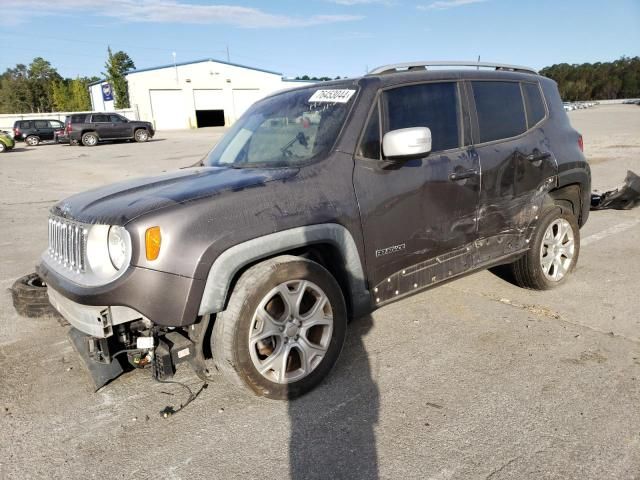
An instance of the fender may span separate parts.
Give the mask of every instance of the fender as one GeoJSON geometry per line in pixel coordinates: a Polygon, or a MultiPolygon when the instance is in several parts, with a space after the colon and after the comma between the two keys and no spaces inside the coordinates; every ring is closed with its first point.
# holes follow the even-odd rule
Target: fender
{"type": "Polygon", "coordinates": [[[364,271],[355,242],[351,234],[344,226],[332,223],[299,227],[259,237],[236,245],[226,250],[215,260],[208,273],[198,315],[217,313],[223,310],[232,280],[242,268],[254,262],[285,251],[319,243],[329,243],[336,247],[341,254],[349,280],[349,292],[344,292],[351,297],[354,316],[365,314],[370,305],[370,296],[367,289],[364,271]]]}

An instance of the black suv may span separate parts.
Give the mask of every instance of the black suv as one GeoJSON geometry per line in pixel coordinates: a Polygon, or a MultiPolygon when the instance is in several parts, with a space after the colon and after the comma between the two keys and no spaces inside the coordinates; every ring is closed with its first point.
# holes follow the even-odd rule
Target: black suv
{"type": "Polygon", "coordinates": [[[88,114],[73,114],[68,119],[65,128],[65,132],[71,144],[76,144],[80,143],[86,146],[94,146],[99,142],[105,140],[129,140],[133,139],[137,142],[145,142],[154,136],[154,131],[153,126],[150,122],[140,121],[132,121],[123,116],[113,113],[92,113],[88,114]]]}
{"type": "Polygon", "coordinates": [[[523,67],[472,63],[473,69],[431,70],[433,63],[396,65],[380,68],[361,78],[317,84],[275,94],[253,104],[197,167],[108,186],[72,196],[52,207],[49,223],[49,246],[39,267],[53,304],[72,324],[77,346],[90,355],[94,373],[101,364],[108,377],[119,359],[134,367],[150,364],[157,379],[172,376],[177,363],[188,362],[206,379],[205,355],[210,351],[217,368],[232,381],[260,395],[281,399],[296,397],[314,387],[331,370],[344,344],[348,317],[363,315],[383,305],[481,269],[508,264],[518,286],[543,290],[562,285],[576,265],[580,246],[580,227],[588,220],[591,172],[583,154],[581,136],[571,127],[555,82],[523,67]]]}
{"type": "Polygon", "coordinates": [[[33,119],[31,120],[19,120],[15,122],[13,128],[14,140],[19,141],[23,141],[31,146],[36,146],[42,141],[54,140],[54,133],[63,129],[64,125],[61,121],[50,119],[33,119]]]}

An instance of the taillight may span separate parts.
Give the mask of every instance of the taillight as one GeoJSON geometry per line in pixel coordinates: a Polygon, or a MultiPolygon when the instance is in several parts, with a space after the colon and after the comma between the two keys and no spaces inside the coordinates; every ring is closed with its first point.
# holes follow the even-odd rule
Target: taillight
{"type": "Polygon", "coordinates": [[[65,127],[65,131],[67,134],[72,131],[72,128],[70,123],[67,123],[65,127]]]}
{"type": "Polygon", "coordinates": [[[578,146],[582,153],[583,151],[584,153],[584,146],[583,139],[582,135],[579,135],[578,138],[578,146]]]}
{"type": "Polygon", "coordinates": [[[14,137],[18,137],[21,133],[19,128],[15,128],[13,129],[14,131],[14,137]]]}

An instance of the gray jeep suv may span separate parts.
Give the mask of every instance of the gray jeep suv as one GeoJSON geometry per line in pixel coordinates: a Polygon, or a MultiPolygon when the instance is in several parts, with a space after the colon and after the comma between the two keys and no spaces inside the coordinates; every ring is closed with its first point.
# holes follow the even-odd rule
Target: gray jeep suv
{"type": "Polygon", "coordinates": [[[336,363],[345,339],[348,319],[473,271],[508,264],[516,282],[524,288],[547,289],[563,284],[578,261],[580,230],[589,214],[590,170],[582,151],[582,138],[571,126],[554,82],[525,67],[472,63],[473,68],[432,69],[436,61],[382,67],[361,78],[323,83],[278,93],[254,104],[197,167],[125,182],[74,195],[52,207],[49,223],[49,246],[39,267],[53,305],[71,322],[73,339],[103,378],[116,375],[124,366],[150,366],[157,379],[172,376],[178,363],[187,362],[205,379],[211,362],[233,382],[263,396],[279,399],[296,397],[317,385],[336,363]]]}

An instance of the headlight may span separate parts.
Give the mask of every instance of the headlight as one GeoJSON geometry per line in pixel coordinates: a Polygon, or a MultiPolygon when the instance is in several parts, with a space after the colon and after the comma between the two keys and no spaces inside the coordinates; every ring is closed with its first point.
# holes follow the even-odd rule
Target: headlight
{"type": "Polygon", "coordinates": [[[127,234],[124,228],[120,226],[111,226],[109,229],[107,242],[109,255],[111,262],[116,270],[120,270],[126,263],[128,255],[128,248],[126,240],[127,234]]]}

